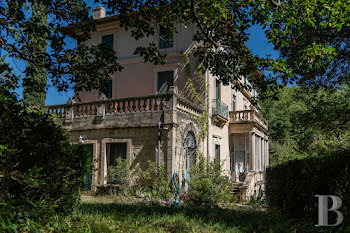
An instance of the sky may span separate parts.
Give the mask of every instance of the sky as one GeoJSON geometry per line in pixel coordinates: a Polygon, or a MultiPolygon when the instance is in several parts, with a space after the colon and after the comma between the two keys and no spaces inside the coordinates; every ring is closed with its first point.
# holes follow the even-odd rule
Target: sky
{"type": "MultiPolygon", "coordinates": [[[[273,45],[269,43],[265,35],[263,29],[258,26],[253,26],[249,31],[250,35],[250,40],[246,44],[248,48],[252,51],[253,55],[266,56],[267,54],[271,54],[273,58],[278,56],[278,52],[273,49],[273,45]]],[[[65,104],[68,100],[68,99],[74,95],[74,91],[70,90],[67,92],[58,92],[53,86],[47,89],[46,105],[50,105],[65,104]]],[[[24,62],[18,61],[11,59],[6,60],[13,65],[14,69],[17,74],[21,74],[25,67],[24,62]]],[[[15,90],[18,94],[18,98],[21,99],[22,97],[22,87],[15,90]]],[[[88,5],[92,7],[97,6],[92,1],[88,1],[88,5]]]]}

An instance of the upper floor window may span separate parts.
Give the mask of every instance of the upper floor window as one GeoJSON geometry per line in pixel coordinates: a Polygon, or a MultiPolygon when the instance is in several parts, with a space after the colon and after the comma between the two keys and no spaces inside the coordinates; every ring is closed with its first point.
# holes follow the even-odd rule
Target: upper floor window
{"type": "Polygon", "coordinates": [[[102,44],[106,44],[107,45],[111,48],[113,49],[113,45],[114,39],[113,34],[108,35],[102,36],[102,44]]]}
{"type": "Polygon", "coordinates": [[[159,33],[159,48],[161,49],[168,48],[172,48],[173,46],[173,36],[169,36],[166,31],[166,29],[162,26],[160,26],[159,33]]]}
{"type": "Polygon", "coordinates": [[[237,95],[233,94],[232,101],[232,111],[236,111],[236,96],[237,95]]]}
{"type": "Polygon", "coordinates": [[[164,71],[162,72],[158,72],[157,92],[160,94],[165,93],[169,90],[169,87],[174,85],[174,71],[164,71]]]}
{"type": "Polygon", "coordinates": [[[221,99],[221,93],[220,84],[220,80],[216,79],[216,99],[219,100],[221,99]]]}

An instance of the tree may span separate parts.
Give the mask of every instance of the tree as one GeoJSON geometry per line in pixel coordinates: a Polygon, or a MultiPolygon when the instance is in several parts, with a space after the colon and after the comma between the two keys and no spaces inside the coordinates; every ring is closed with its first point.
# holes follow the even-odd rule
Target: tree
{"type": "Polygon", "coordinates": [[[291,87],[285,86],[279,90],[275,100],[271,99],[266,99],[261,102],[264,118],[269,122],[270,140],[270,145],[272,157],[276,160],[280,160],[277,156],[295,157],[299,154],[305,153],[309,155],[319,151],[323,153],[327,150],[342,150],[348,148],[350,141],[350,125],[348,120],[350,112],[350,89],[348,85],[344,85],[339,88],[329,87],[320,88],[316,91],[309,88],[295,86],[291,87]]]}
{"type": "Polygon", "coordinates": [[[5,232],[36,232],[40,226],[44,226],[51,218],[54,213],[70,214],[79,200],[84,175],[87,169],[87,154],[82,147],[70,143],[68,137],[62,128],[56,124],[52,116],[46,114],[41,110],[37,110],[30,108],[23,108],[17,100],[15,94],[10,92],[0,83],[0,184],[1,191],[0,196],[0,231],[5,232]]]}
{"type": "MultiPolygon", "coordinates": [[[[33,106],[37,105],[41,107],[45,105],[46,93],[46,86],[47,80],[45,64],[45,57],[41,57],[47,51],[47,43],[46,34],[42,34],[41,30],[33,30],[28,36],[29,41],[27,47],[31,49],[32,53],[30,54],[29,61],[27,61],[27,70],[23,85],[24,86],[23,95],[23,101],[26,106],[33,106]],[[38,66],[31,62],[31,60],[37,60],[40,65],[38,66]]],[[[45,5],[38,2],[32,2],[32,13],[31,22],[36,28],[40,29],[47,26],[48,20],[47,10],[45,5]]]]}
{"type": "MultiPolygon", "coordinates": [[[[90,38],[91,31],[95,31],[95,23],[89,15],[89,8],[83,0],[76,0],[62,1],[58,0],[50,1],[46,0],[26,1],[18,0],[14,1],[6,0],[0,3],[0,43],[1,49],[5,51],[7,57],[27,62],[27,66],[24,71],[24,97],[31,103],[37,103],[42,106],[45,99],[45,88],[51,85],[55,87],[60,91],[65,91],[73,87],[78,91],[84,89],[98,88],[100,84],[104,80],[108,79],[110,73],[121,70],[120,66],[117,62],[116,54],[106,46],[102,45],[95,45],[87,46],[85,42],[90,38]],[[76,42],[77,46],[73,45],[72,37],[76,42]],[[45,80],[45,72],[47,76],[47,86],[45,80]],[[32,15],[28,12],[32,11],[32,15]],[[46,50],[46,43],[48,47],[46,50]]],[[[13,73],[13,69],[7,69],[7,72],[13,73]]],[[[0,77],[5,80],[5,75],[0,77]]]]}
{"type": "MultiPolygon", "coordinates": [[[[292,1],[256,0],[247,1],[243,0],[232,1],[222,0],[189,1],[181,0],[157,1],[127,1],[95,0],[96,3],[106,4],[110,14],[119,14],[122,26],[131,31],[133,37],[137,39],[155,34],[160,24],[168,36],[177,32],[176,24],[188,25],[195,24],[199,29],[193,39],[198,45],[191,52],[203,65],[201,69],[209,69],[212,74],[217,75],[224,84],[231,82],[240,85],[237,81],[242,75],[248,77],[263,91],[267,85],[274,84],[279,80],[285,83],[291,82],[308,86],[337,85],[348,81],[349,75],[349,17],[350,7],[348,1],[334,0],[307,1],[297,0],[292,1]],[[270,41],[280,53],[280,57],[276,59],[265,57],[253,56],[244,43],[249,39],[248,29],[256,23],[264,28],[270,41]],[[264,77],[257,67],[263,71],[272,71],[271,76],[264,77]]],[[[58,1],[36,0],[47,9],[48,21],[46,26],[35,25],[26,11],[30,9],[30,1],[15,0],[17,1],[4,0],[0,5],[0,27],[1,31],[0,42],[2,48],[6,50],[9,56],[27,61],[41,68],[44,56],[48,83],[63,91],[73,87],[77,90],[99,87],[99,79],[105,79],[109,74],[121,69],[114,53],[108,53],[108,48],[104,49],[100,46],[87,47],[84,43],[94,28],[93,20],[88,17],[88,8],[83,0],[58,1]],[[47,38],[49,49],[36,59],[30,56],[35,51],[24,41],[31,41],[29,36],[32,32],[39,32],[47,38]],[[79,46],[70,49],[67,37],[75,38],[79,46]]],[[[153,43],[144,48],[137,48],[136,53],[144,56],[145,60],[156,63],[166,63],[166,55],[159,52],[153,43]]],[[[30,66],[25,71],[29,76],[31,72],[30,66]]]]}
{"type": "MultiPolygon", "coordinates": [[[[213,75],[217,75],[224,84],[238,80],[241,75],[248,77],[263,90],[270,84],[276,84],[279,79],[285,84],[291,82],[306,85],[318,86],[331,84],[336,85],[344,83],[349,76],[349,20],[350,5],[348,1],[334,0],[309,1],[300,0],[294,1],[255,0],[247,1],[243,0],[231,1],[220,0],[190,1],[179,0],[163,1],[115,1],[107,0],[94,2],[105,3],[112,14],[120,14],[121,25],[131,30],[133,36],[137,39],[154,34],[158,30],[157,25],[161,24],[169,36],[177,32],[176,23],[180,23],[183,25],[196,24],[199,30],[193,38],[198,45],[191,53],[198,57],[204,69],[209,69],[213,75]],[[266,29],[266,34],[270,41],[279,52],[281,56],[277,59],[266,57],[253,56],[244,43],[250,38],[247,30],[256,23],[266,29]],[[257,69],[259,68],[263,71],[272,71],[273,75],[269,76],[264,80],[262,75],[257,69]]],[[[159,53],[154,44],[150,44],[148,48],[137,48],[136,53],[143,55],[150,61],[157,62],[165,62],[165,54],[159,53]]]]}
{"type": "Polygon", "coordinates": [[[255,6],[260,6],[251,9],[252,14],[258,24],[262,25],[266,30],[266,34],[269,40],[280,53],[280,57],[275,60],[265,60],[266,64],[274,73],[279,75],[284,83],[295,83],[306,86],[317,86],[349,84],[350,73],[349,71],[350,59],[350,20],[349,16],[350,12],[350,2],[341,0],[320,0],[314,1],[296,0],[290,1],[288,0],[282,1],[277,5],[268,0],[255,0],[255,6]]]}

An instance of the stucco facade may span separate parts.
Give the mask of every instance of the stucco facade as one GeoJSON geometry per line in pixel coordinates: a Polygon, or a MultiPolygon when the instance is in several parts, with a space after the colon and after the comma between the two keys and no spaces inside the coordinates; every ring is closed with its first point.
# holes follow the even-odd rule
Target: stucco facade
{"type": "MultiPolygon", "coordinates": [[[[67,131],[73,143],[79,143],[79,137],[83,139],[84,144],[93,144],[93,156],[96,169],[93,174],[92,189],[95,190],[96,186],[107,183],[107,173],[111,150],[122,151],[128,160],[132,169],[138,164],[144,169],[148,160],[157,161],[158,149],[158,141],[160,145],[160,163],[166,163],[169,180],[175,172],[184,180],[188,172],[190,151],[197,150],[204,157],[212,160],[216,158],[220,160],[225,173],[234,182],[242,182],[248,177],[257,172],[263,172],[268,165],[268,136],[267,123],[259,113],[259,109],[251,106],[251,98],[257,94],[254,90],[250,91],[244,90],[240,91],[233,88],[233,84],[227,85],[218,84],[215,77],[207,71],[204,78],[197,75],[195,68],[197,64],[194,58],[190,58],[190,75],[186,72],[183,54],[193,46],[192,37],[197,30],[195,26],[185,27],[178,26],[178,33],[174,35],[172,47],[159,50],[168,54],[168,63],[164,65],[155,65],[151,63],[144,62],[143,58],[133,54],[137,46],[146,46],[151,42],[159,43],[159,35],[137,41],[132,38],[130,33],[119,26],[117,17],[102,17],[104,14],[97,14],[98,22],[97,31],[92,33],[92,39],[87,43],[96,44],[102,43],[102,36],[109,36],[113,38],[112,48],[116,51],[120,64],[124,67],[123,71],[111,75],[111,97],[107,98],[97,90],[76,93],[77,98],[64,105],[48,106],[48,111],[57,114],[60,122],[67,131]],[[200,140],[200,135],[202,128],[198,122],[198,117],[208,110],[209,125],[205,137],[200,140]],[[171,85],[164,90],[159,87],[162,83],[160,79],[160,72],[171,71],[172,78],[171,85]],[[193,81],[199,96],[209,103],[208,107],[196,102],[193,91],[188,84],[188,74],[193,81]],[[162,130],[158,138],[158,125],[160,121],[162,130]]],[[[257,187],[250,183],[246,185],[250,192],[257,187]]],[[[258,182],[264,182],[262,177],[258,182]]]]}

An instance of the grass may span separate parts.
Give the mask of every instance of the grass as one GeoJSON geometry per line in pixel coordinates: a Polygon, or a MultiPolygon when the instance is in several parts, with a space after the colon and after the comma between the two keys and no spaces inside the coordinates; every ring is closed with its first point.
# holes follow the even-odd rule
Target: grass
{"type": "Polygon", "coordinates": [[[325,229],[316,228],[312,223],[283,220],[278,216],[265,210],[256,210],[248,206],[244,207],[237,206],[229,209],[194,207],[167,207],[155,204],[147,204],[132,198],[110,197],[85,197],[78,209],[72,216],[63,219],[58,217],[53,226],[56,232],[161,232],[251,232],[320,232],[321,229],[327,232],[331,229],[325,229]]]}

